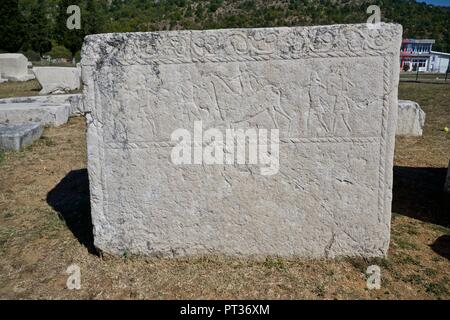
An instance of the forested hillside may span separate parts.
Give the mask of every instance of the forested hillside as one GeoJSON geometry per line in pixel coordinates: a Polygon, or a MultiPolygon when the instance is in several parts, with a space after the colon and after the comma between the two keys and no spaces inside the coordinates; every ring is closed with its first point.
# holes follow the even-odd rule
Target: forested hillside
{"type": "Polygon", "coordinates": [[[377,4],[381,9],[383,22],[398,22],[404,26],[404,37],[437,39],[434,50],[450,52],[450,7],[438,7],[416,2],[412,0],[290,0],[258,1],[240,0],[212,0],[206,1],[184,0],[13,0],[2,0],[0,6],[0,39],[4,39],[0,49],[4,51],[31,50],[44,54],[52,46],[63,45],[73,53],[78,51],[84,34],[107,32],[141,31],[246,27],[283,26],[293,26],[366,22],[368,15],[365,11],[370,4],[377,4]],[[64,27],[66,14],[65,9],[69,4],[78,4],[81,8],[82,30],[69,32],[64,27]]]}

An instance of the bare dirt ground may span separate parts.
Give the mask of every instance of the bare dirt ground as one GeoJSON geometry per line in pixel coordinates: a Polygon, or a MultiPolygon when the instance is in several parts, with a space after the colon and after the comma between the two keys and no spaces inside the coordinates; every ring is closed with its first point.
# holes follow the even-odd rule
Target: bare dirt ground
{"type": "Polygon", "coordinates": [[[418,101],[428,115],[423,138],[397,138],[395,159],[392,237],[388,259],[353,259],[323,260],[301,259],[287,260],[275,257],[260,261],[216,256],[176,259],[149,258],[132,256],[114,257],[96,253],[92,240],[85,145],[84,121],[82,117],[71,118],[68,124],[58,128],[46,128],[43,138],[23,151],[0,153],[0,298],[49,299],[179,299],[228,299],[232,298],[267,299],[450,299],[450,197],[443,192],[447,164],[450,157],[450,135],[442,130],[445,126],[450,127],[450,85],[402,83],[400,87],[400,98],[418,101]],[[372,264],[380,265],[382,281],[380,290],[367,290],[365,270],[372,264]],[[81,290],[66,289],[66,268],[74,262],[81,268],[81,290]]]}

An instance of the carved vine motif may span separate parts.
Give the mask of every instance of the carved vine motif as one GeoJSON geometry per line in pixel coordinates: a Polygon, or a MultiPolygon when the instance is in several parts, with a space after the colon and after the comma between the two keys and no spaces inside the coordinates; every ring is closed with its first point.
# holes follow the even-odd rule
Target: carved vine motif
{"type": "Polygon", "coordinates": [[[351,27],[347,26],[313,27],[305,28],[238,29],[206,31],[188,31],[149,33],[101,35],[102,41],[96,41],[95,36],[88,39],[83,50],[83,65],[101,64],[105,62],[111,65],[143,64],[153,62],[168,64],[203,62],[254,61],[277,59],[296,59],[312,57],[341,57],[362,55],[381,55],[382,51],[389,47],[398,35],[394,27],[389,26],[379,29],[370,30],[364,25],[355,25],[351,27]]]}

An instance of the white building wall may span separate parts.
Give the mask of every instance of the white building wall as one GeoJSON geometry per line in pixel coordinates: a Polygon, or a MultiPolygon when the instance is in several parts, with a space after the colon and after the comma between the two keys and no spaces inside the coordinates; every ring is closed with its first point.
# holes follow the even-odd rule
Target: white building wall
{"type": "Polygon", "coordinates": [[[447,70],[449,66],[450,60],[450,54],[446,53],[434,52],[432,50],[431,54],[429,67],[427,71],[441,73],[446,73],[447,70]]]}

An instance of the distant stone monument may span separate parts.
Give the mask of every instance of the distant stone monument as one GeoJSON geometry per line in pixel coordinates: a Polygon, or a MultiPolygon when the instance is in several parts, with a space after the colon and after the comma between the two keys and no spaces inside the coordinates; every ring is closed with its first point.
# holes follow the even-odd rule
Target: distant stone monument
{"type": "Polygon", "coordinates": [[[71,114],[71,107],[70,102],[66,104],[52,103],[47,103],[39,101],[35,101],[33,102],[0,103],[0,123],[11,124],[21,124],[31,122],[39,123],[43,126],[47,126],[56,127],[67,123],[68,119],[71,114]]]}
{"type": "Polygon", "coordinates": [[[52,94],[65,93],[74,90],[80,89],[81,82],[80,79],[80,69],[73,67],[34,67],[33,71],[42,88],[39,94],[43,95],[52,94]]]}
{"type": "Polygon", "coordinates": [[[25,81],[29,80],[34,79],[34,75],[30,75],[28,72],[28,60],[23,54],[15,53],[5,53],[0,55],[0,79],[2,78],[7,80],[16,81],[25,81]]]}
{"type": "Polygon", "coordinates": [[[12,107],[18,104],[37,104],[38,106],[43,105],[48,105],[69,106],[69,115],[76,115],[81,113],[80,109],[82,104],[82,94],[77,93],[75,94],[65,94],[51,95],[29,96],[20,97],[4,98],[0,99],[0,108],[5,106],[12,107]]]}
{"type": "Polygon", "coordinates": [[[396,135],[403,136],[422,136],[423,132],[423,128],[425,124],[425,112],[420,108],[419,104],[413,101],[407,100],[399,100],[398,107],[398,115],[397,128],[396,135]]]}
{"type": "Polygon", "coordinates": [[[307,27],[108,34],[86,36],[82,52],[82,76],[84,87],[84,109],[87,119],[88,165],[95,244],[99,249],[116,254],[128,253],[165,256],[179,256],[205,254],[223,254],[235,256],[297,256],[320,257],[355,256],[373,257],[386,255],[390,238],[392,174],[397,111],[397,93],[402,27],[395,24],[381,24],[379,29],[371,30],[364,24],[307,27]]]}
{"type": "Polygon", "coordinates": [[[33,143],[36,140],[40,138],[43,132],[43,127],[40,123],[32,122],[17,124],[10,124],[0,123],[0,150],[15,150],[17,151],[26,146],[33,143]]]}

